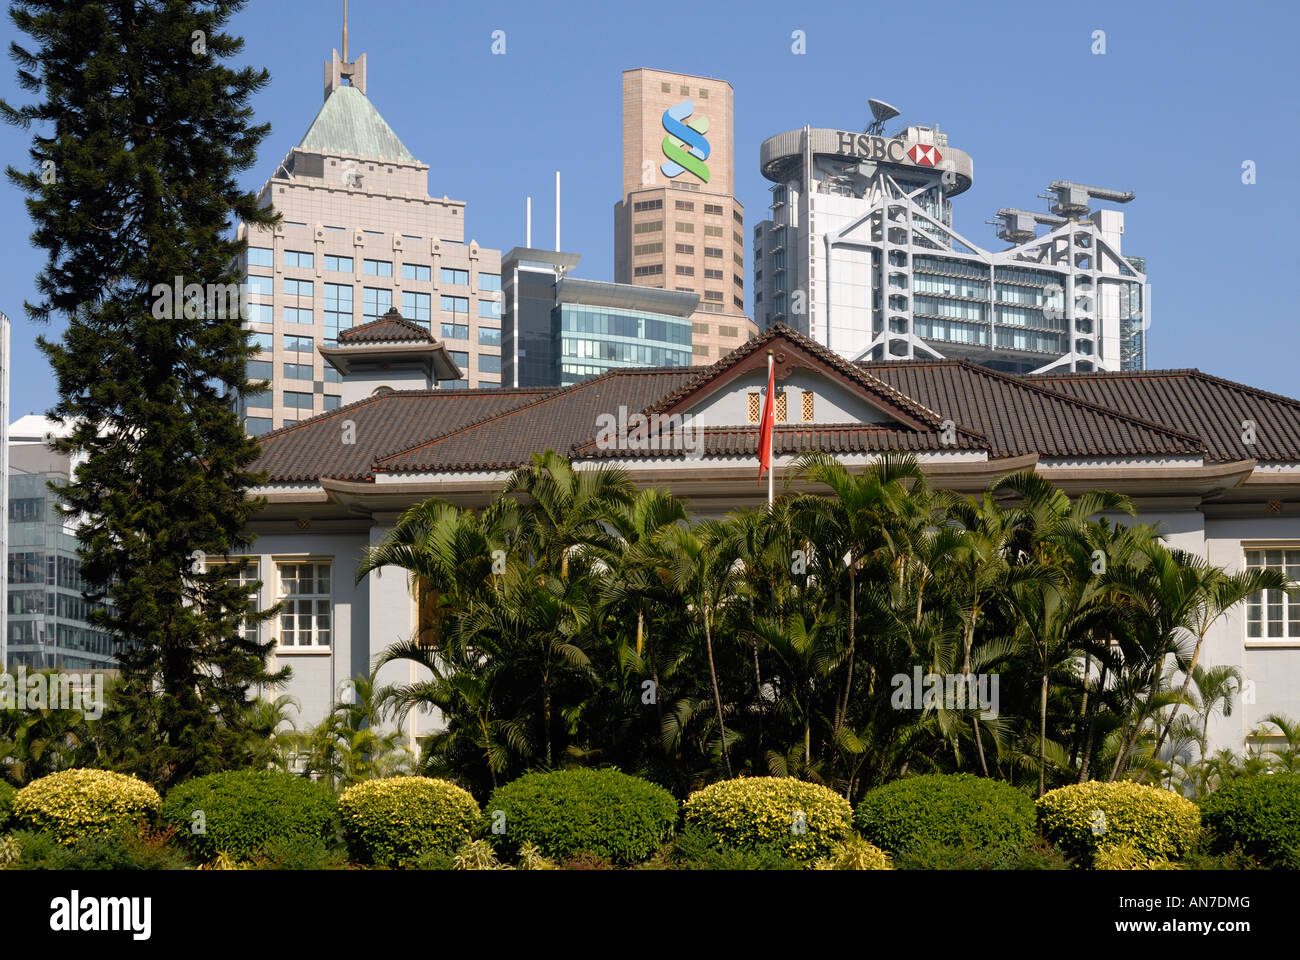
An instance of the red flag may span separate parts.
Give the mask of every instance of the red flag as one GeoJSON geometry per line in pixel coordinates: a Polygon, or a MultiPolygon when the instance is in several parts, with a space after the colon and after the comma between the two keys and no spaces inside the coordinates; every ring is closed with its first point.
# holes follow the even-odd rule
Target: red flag
{"type": "Polygon", "coordinates": [[[757,483],[761,483],[764,472],[771,469],[772,459],[772,443],[775,418],[774,393],[774,367],[769,357],[769,377],[763,411],[760,423],[758,442],[759,470],[757,483]]]}

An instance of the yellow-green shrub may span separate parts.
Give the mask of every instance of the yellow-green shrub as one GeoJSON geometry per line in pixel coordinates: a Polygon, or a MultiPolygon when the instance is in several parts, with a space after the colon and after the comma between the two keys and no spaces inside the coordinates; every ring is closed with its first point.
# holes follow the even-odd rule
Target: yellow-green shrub
{"type": "Polygon", "coordinates": [[[1130,844],[1146,859],[1175,859],[1187,851],[1196,840],[1200,830],[1200,815],[1195,803],[1170,791],[1129,781],[1106,783],[1092,781],[1063,787],[1046,793],[1036,804],[1039,828],[1044,837],[1071,855],[1090,865],[1101,848],[1130,844]]]}
{"type": "Polygon", "coordinates": [[[1127,842],[1101,847],[1094,856],[1093,868],[1097,870],[1119,871],[1177,869],[1177,865],[1163,858],[1147,858],[1133,843],[1127,842]]]}
{"type": "Polygon", "coordinates": [[[431,851],[456,851],[471,838],[471,831],[481,816],[478,805],[469,793],[446,781],[416,776],[364,781],[346,790],[339,799],[338,804],[350,852],[359,860],[387,866],[410,864],[431,851]]]}
{"type": "Polygon", "coordinates": [[[161,806],[161,798],[153,787],[136,778],[104,770],[73,769],[55,773],[32,782],[19,791],[13,800],[13,816],[20,825],[49,833],[65,845],[83,837],[111,834],[122,827],[153,818],[161,806]]]}
{"type": "Polygon", "coordinates": [[[794,859],[810,860],[829,855],[837,844],[852,837],[852,808],[846,800],[826,787],[789,778],[755,777],[718,782],[691,795],[683,806],[685,823],[706,833],[722,846],[742,848],[775,846],[794,859]]]}
{"type": "Polygon", "coordinates": [[[829,870],[889,870],[893,869],[888,853],[859,837],[855,837],[836,846],[829,857],[817,861],[814,865],[814,869],[829,870]]]}

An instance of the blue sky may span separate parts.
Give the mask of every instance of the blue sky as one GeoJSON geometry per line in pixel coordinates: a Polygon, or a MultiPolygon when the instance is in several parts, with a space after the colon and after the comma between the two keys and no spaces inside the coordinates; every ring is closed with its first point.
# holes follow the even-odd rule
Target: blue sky
{"type": "MultiPolygon", "coordinates": [[[[735,86],[738,196],[747,209],[746,233],[764,215],[769,196],[756,164],[760,142],[775,133],[805,125],[859,129],[867,122],[866,97],[879,97],[903,109],[902,120],[937,124],[975,161],[975,187],[954,200],[955,229],[982,246],[1000,248],[986,220],[1002,205],[1046,210],[1038,195],[1055,178],[1137,192],[1126,210],[1125,251],[1146,257],[1154,309],[1148,344],[1148,366],[1198,368],[1277,392],[1300,395],[1295,375],[1300,319],[1293,290],[1300,244],[1295,158],[1300,155],[1294,49],[1300,6],[1289,2],[1224,3],[1190,2],[835,4],[795,13],[788,2],[525,3],[430,4],[427,0],[351,0],[350,53],[368,53],[368,95],[415,156],[430,165],[430,192],[467,201],[467,237],[503,251],[523,242],[524,197],[533,195],[535,241],[542,246],[553,236],[553,171],[563,172],[563,246],[584,256],[577,276],[613,279],[613,204],[620,198],[621,70],[643,66],[725,78],[735,86]],[[506,55],[491,54],[492,31],[505,30],[506,55]],[[1256,163],[1256,185],[1240,182],[1245,160],[1256,163]],[[791,52],[794,30],[806,34],[806,55],[791,52]],[[1095,30],[1105,31],[1106,54],[1091,53],[1095,30]]],[[[252,0],[233,25],[247,40],[245,59],[268,67],[273,80],[255,102],[258,118],[273,124],[258,167],[244,178],[256,189],[305,131],[322,101],[322,63],[340,43],[341,0],[252,0]]],[[[40,329],[23,314],[44,256],[25,241],[31,226],[20,196],[7,182],[0,186],[0,214],[13,241],[0,260],[0,307],[13,319],[12,415],[45,411],[55,400],[53,377],[33,342],[40,329]]],[[[0,161],[27,167],[27,133],[0,126],[0,161]]],[[[24,103],[8,60],[0,70],[0,97],[24,103]]],[[[0,37],[5,49],[15,33],[5,17],[0,37]]]]}

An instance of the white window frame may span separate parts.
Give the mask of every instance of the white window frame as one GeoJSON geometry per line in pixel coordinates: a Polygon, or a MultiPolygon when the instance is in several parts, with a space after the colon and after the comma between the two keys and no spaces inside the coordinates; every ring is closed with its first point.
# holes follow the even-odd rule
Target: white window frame
{"type": "MultiPolygon", "coordinates": [[[[272,637],[277,655],[313,654],[332,654],[337,625],[333,592],[335,580],[334,561],[333,556],[297,555],[279,555],[271,558],[273,574],[273,586],[275,602],[283,605],[273,621],[272,637]],[[294,599],[326,602],[329,621],[329,641],[323,644],[318,642],[319,633],[315,618],[319,616],[319,610],[312,611],[312,644],[283,644],[284,616],[290,615],[287,609],[294,599]],[[327,594],[313,593],[296,595],[291,599],[285,592],[283,571],[286,566],[303,564],[323,565],[329,568],[329,590],[327,594]]],[[[295,609],[293,616],[301,616],[295,609]]]]}
{"type": "MultiPolygon", "coordinates": [[[[204,563],[205,569],[210,570],[218,567],[234,565],[246,560],[249,562],[238,581],[242,584],[254,584],[261,581],[261,557],[257,555],[210,556],[205,557],[204,563]]],[[[238,629],[240,636],[246,639],[251,635],[255,639],[260,639],[260,623],[244,621],[238,629]]],[[[252,613],[256,613],[262,611],[261,591],[249,589],[248,595],[253,601],[252,613]]],[[[229,582],[234,577],[226,577],[229,582]]]]}
{"type": "MultiPolygon", "coordinates": [[[[1276,591],[1281,597],[1283,636],[1267,636],[1267,627],[1269,620],[1267,610],[1269,604],[1266,596],[1259,605],[1261,617],[1261,636],[1250,636],[1252,600],[1246,600],[1243,616],[1243,630],[1245,645],[1252,647],[1291,647],[1300,646],[1300,594],[1291,597],[1284,591],[1276,591]],[[1290,625],[1293,616],[1296,621],[1296,633],[1292,634],[1290,625]]],[[[1300,582],[1300,563],[1286,564],[1286,553],[1290,551],[1300,554],[1300,540],[1279,540],[1275,541],[1242,541],[1242,570],[1255,569],[1249,561],[1253,552],[1281,551],[1283,555],[1281,569],[1284,574],[1289,566],[1296,572],[1290,578],[1300,582]]]]}

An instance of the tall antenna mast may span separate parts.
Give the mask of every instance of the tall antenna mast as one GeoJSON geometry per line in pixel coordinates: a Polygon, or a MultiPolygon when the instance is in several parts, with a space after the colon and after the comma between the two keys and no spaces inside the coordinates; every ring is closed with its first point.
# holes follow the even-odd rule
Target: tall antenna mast
{"type": "Polygon", "coordinates": [[[348,52],[348,5],[347,0],[344,0],[343,7],[342,55],[342,59],[344,63],[349,63],[348,52]]]}

